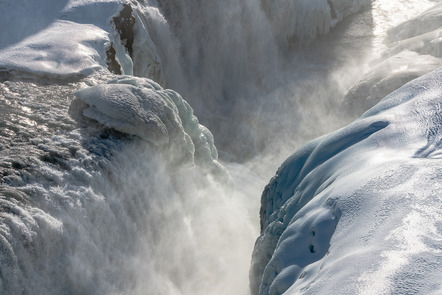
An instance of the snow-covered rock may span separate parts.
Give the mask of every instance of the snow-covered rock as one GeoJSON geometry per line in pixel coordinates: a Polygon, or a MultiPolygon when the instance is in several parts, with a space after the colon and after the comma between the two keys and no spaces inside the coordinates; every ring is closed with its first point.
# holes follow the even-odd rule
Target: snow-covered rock
{"type": "Polygon", "coordinates": [[[442,139],[442,67],[435,71],[411,82],[385,98],[355,122],[340,130],[312,141],[287,159],[267,186],[262,196],[261,219],[261,235],[256,241],[250,274],[252,294],[278,294],[439,294],[442,290],[440,270],[442,263],[441,255],[442,239],[440,224],[442,216],[440,193],[442,189],[441,179],[442,139]]]}
{"type": "Polygon", "coordinates": [[[280,43],[290,46],[298,46],[310,42],[319,36],[327,34],[331,28],[348,16],[358,11],[365,6],[371,3],[369,0],[359,0],[355,1],[341,0],[291,0],[287,1],[283,0],[261,0],[263,7],[271,22],[275,33],[278,37],[280,43]]]}
{"type": "Polygon", "coordinates": [[[66,79],[84,77],[104,68],[116,74],[136,75],[151,78],[158,82],[163,83],[161,62],[144,20],[146,12],[141,5],[133,4],[123,0],[70,0],[54,4],[53,1],[44,0],[37,3],[22,0],[16,1],[9,0],[0,2],[0,10],[2,14],[0,21],[0,26],[5,29],[0,32],[0,71],[15,74],[19,73],[41,77],[66,79]]]}
{"type": "Polygon", "coordinates": [[[106,62],[105,55],[100,55],[100,52],[106,52],[106,46],[110,44],[106,33],[97,27],[92,25],[79,24],[67,21],[57,21],[43,31],[24,40],[18,44],[10,47],[0,52],[0,69],[4,69],[9,71],[31,73],[35,75],[57,77],[85,76],[102,67],[106,67],[106,62]]]}
{"type": "Polygon", "coordinates": [[[227,173],[223,167],[217,162],[218,156],[213,137],[210,131],[199,123],[198,119],[193,114],[193,110],[187,102],[177,93],[171,90],[165,90],[158,84],[148,79],[122,75],[106,84],[101,84],[76,91],[75,95],[82,101],[74,100],[71,108],[74,114],[80,112],[85,117],[96,121],[105,126],[130,135],[135,135],[161,149],[167,149],[173,163],[192,163],[210,169],[214,173],[228,178],[227,173]]]}

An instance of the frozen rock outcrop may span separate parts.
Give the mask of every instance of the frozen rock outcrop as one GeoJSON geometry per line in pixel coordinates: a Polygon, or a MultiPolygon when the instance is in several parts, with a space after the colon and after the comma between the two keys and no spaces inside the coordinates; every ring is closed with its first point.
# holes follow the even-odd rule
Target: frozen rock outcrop
{"type": "Polygon", "coordinates": [[[442,267],[440,222],[442,218],[440,193],[441,189],[442,129],[442,67],[435,71],[411,82],[385,98],[355,122],[340,130],[312,141],[287,159],[267,186],[262,196],[261,214],[261,235],[256,241],[250,276],[252,294],[435,294],[441,290],[440,275],[433,271],[442,267]]]}
{"type": "Polygon", "coordinates": [[[76,91],[75,95],[82,101],[74,101],[71,109],[81,112],[84,117],[91,119],[105,126],[127,134],[134,135],[150,143],[157,148],[171,150],[167,155],[173,155],[172,163],[187,162],[209,168],[214,172],[227,177],[227,172],[217,161],[218,156],[213,137],[210,131],[199,123],[198,119],[193,115],[193,111],[189,104],[177,93],[171,90],[166,90],[152,80],[130,76],[120,76],[106,84],[101,84],[76,91]]]}

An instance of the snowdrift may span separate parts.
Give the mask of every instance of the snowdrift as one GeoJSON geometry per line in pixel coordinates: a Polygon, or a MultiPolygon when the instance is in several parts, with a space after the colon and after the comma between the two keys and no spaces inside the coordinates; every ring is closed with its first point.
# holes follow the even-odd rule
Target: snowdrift
{"type": "Polygon", "coordinates": [[[252,294],[438,294],[442,289],[440,272],[436,271],[442,264],[440,253],[442,237],[440,230],[440,222],[442,215],[440,194],[442,187],[440,180],[442,176],[442,67],[435,71],[411,82],[385,98],[355,122],[340,130],[312,141],[286,160],[266,187],[261,199],[261,235],[256,241],[250,276],[252,294]]]}
{"type": "Polygon", "coordinates": [[[21,74],[36,77],[54,78],[67,80],[78,79],[89,75],[103,68],[117,74],[137,75],[153,79],[158,82],[163,83],[161,68],[161,62],[145,24],[142,20],[143,13],[138,6],[131,6],[129,2],[122,0],[108,0],[104,1],[90,0],[81,1],[77,0],[61,1],[55,5],[52,1],[43,0],[36,3],[25,1],[1,1],[0,6],[3,15],[0,21],[0,26],[9,29],[0,31],[0,74],[9,73],[13,75],[21,74]],[[132,7],[140,9],[134,11],[132,7]]]}

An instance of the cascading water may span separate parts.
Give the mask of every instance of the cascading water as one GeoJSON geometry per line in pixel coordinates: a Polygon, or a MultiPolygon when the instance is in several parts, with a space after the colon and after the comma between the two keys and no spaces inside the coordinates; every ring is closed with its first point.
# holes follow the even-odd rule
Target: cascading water
{"type": "MultiPolygon", "coordinates": [[[[344,93],[365,70],[353,65],[366,63],[371,53],[371,42],[378,42],[392,22],[385,1],[374,1],[373,7],[339,24],[344,18],[362,7],[363,1],[312,1],[288,1],[283,5],[281,1],[186,1],[140,0],[130,2],[135,20],[132,62],[117,44],[119,35],[113,30],[110,37],[123,72],[154,79],[163,86],[179,92],[195,110],[196,115],[213,133],[223,161],[231,174],[235,189],[219,164],[210,133],[199,125],[189,108],[171,92],[163,91],[158,84],[129,78],[123,82],[140,100],[128,103],[149,103],[165,113],[158,118],[148,112],[138,113],[126,105],[114,112],[117,102],[80,97],[81,103],[73,94],[76,90],[100,84],[115,83],[116,76],[100,70],[85,78],[69,74],[61,77],[38,72],[33,74],[26,66],[3,72],[4,56],[0,55],[0,155],[0,294],[248,294],[248,274],[253,243],[258,234],[259,195],[265,183],[284,157],[306,140],[337,128],[352,119],[338,110],[344,93]],[[133,126],[141,122],[147,123],[149,132],[158,128],[169,136],[167,148],[133,126]],[[330,31],[333,26],[332,32],[314,43],[315,38],[330,31]],[[376,23],[375,37],[365,35],[372,32],[376,23]]],[[[104,5],[113,12],[112,1],[95,1],[89,6],[79,1],[65,1],[68,8],[51,7],[63,26],[82,19],[82,13],[104,5]]],[[[421,2],[418,10],[415,1],[405,1],[415,14],[428,7],[432,1],[421,2]]],[[[52,42],[43,42],[32,49],[50,50],[52,42]]],[[[38,29],[52,28],[51,19],[38,29]]],[[[1,43],[0,50],[13,48],[1,43]]],[[[15,43],[22,39],[18,37],[10,40],[15,43]]]]}

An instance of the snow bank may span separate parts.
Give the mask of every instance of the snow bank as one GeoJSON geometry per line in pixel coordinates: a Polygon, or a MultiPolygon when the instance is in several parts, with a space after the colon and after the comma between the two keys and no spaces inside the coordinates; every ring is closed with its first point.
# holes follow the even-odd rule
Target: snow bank
{"type": "Polygon", "coordinates": [[[23,41],[0,52],[0,68],[6,69],[10,71],[32,73],[37,75],[50,76],[72,76],[81,75],[85,76],[102,67],[106,67],[106,58],[99,54],[106,51],[106,48],[109,44],[107,33],[95,26],[79,24],[67,21],[57,21],[42,32],[32,36],[23,41]]]}
{"type": "Polygon", "coordinates": [[[267,186],[262,196],[261,219],[261,235],[256,241],[250,274],[252,294],[272,294],[403,294],[436,294],[442,290],[440,273],[434,271],[442,266],[440,221],[442,217],[440,194],[441,189],[442,129],[442,68],[433,72],[406,85],[388,96],[358,120],[342,129],[313,141],[287,159],[267,186]]]}
{"type": "Polygon", "coordinates": [[[41,1],[37,4],[26,1],[2,1],[1,5],[4,17],[0,22],[1,27],[8,27],[8,35],[13,35],[12,38],[3,38],[0,45],[0,70],[12,72],[24,72],[42,76],[56,77],[85,76],[102,67],[107,68],[106,52],[110,47],[113,40],[109,35],[112,29],[111,18],[121,10],[121,0],[97,1],[79,1],[72,0],[58,3],[54,5],[53,1],[41,1]]]}
{"type": "Polygon", "coordinates": [[[98,122],[103,125],[121,132],[137,136],[159,148],[168,148],[174,150],[167,153],[174,157],[173,162],[188,162],[210,168],[215,172],[227,177],[227,173],[217,161],[218,156],[213,137],[209,130],[200,124],[198,120],[193,114],[193,110],[185,100],[177,93],[171,90],[165,90],[152,80],[128,76],[120,76],[116,79],[111,81],[107,84],[102,84],[79,90],[74,93],[86,106],[75,100],[71,109],[82,112],[83,116],[98,122]]]}
{"type": "Polygon", "coordinates": [[[442,4],[437,4],[432,8],[425,11],[415,18],[405,22],[389,31],[385,41],[389,47],[386,53],[380,58],[372,62],[372,67],[365,76],[356,83],[349,91],[346,95],[345,100],[346,108],[351,112],[359,115],[364,111],[373,106],[388,94],[404,85],[408,82],[436,69],[442,65],[442,29],[440,25],[442,22],[442,4]]]}
{"type": "Polygon", "coordinates": [[[262,0],[262,5],[272,24],[276,36],[278,36],[279,42],[291,46],[301,45],[309,42],[315,39],[319,36],[328,33],[338,22],[342,21],[345,17],[358,11],[363,7],[371,3],[369,0],[359,0],[355,1],[343,0],[291,0],[287,1],[283,0],[262,0]]]}
{"type": "Polygon", "coordinates": [[[0,27],[9,29],[0,31],[0,72],[17,73],[23,73],[51,78],[65,78],[86,76],[98,70],[103,68],[117,74],[137,75],[151,78],[164,84],[160,59],[157,53],[155,45],[151,39],[145,20],[147,6],[136,3],[131,6],[129,2],[122,0],[73,0],[57,1],[56,5],[52,1],[44,0],[37,3],[22,0],[18,1],[9,0],[0,2],[0,10],[2,14],[0,21],[0,27]]]}

